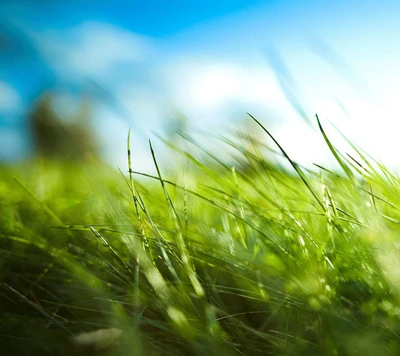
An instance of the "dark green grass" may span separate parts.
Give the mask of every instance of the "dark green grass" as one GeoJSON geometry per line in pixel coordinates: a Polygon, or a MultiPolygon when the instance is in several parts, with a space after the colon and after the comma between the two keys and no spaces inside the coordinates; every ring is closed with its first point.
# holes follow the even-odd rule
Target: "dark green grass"
{"type": "MultiPolygon", "coordinates": [[[[58,355],[85,354],[85,350],[70,344],[73,337],[82,333],[111,328],[122,330],[122,336],[109,347],[91,346],[90,354],[120,355],[396,355],[400,353],[400,307],[399,180],[384,167],[371,159],[355,146],[352,156],[343,155],[335,149],[318,121],[321,133],[342,170],[336,173],[318,165],[310,172],[293,161],[266,128],[266,145],[279,150],[294,170],[288,173],[265,158],[263,145],[253,140],[249,146],[226,138],[220,141],[232,151],[235,163],[198,147],[198,155],[169,144],[177,153],[171,155],[171,160],[182,153],[186,163],[176,167],[170,162],[159,162],[150,144],[157,175],[145,175],[134,171],[135,159],[129,156],[129,172],[118,173],[97,163],[77,164],[53,161],[32,161],[23,167],[2,168],[0,182],[0,334],[2,349],[8,355],[58,355]]],[[[187,137],[187,145],[199,145],[187,137]]]]}

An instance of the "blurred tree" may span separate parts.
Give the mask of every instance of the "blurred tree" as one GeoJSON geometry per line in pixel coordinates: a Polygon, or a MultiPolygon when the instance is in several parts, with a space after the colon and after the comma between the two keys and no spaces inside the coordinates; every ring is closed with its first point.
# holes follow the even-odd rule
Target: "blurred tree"
{"type": "Polygon", "coordinates": [[[45,158],[74,161],[78,162],[96,159],[98,156],[98,146],[97,139],[90,125],[91,111],[90,101],[83,99],[78,115],[74,117],[72,122],[68,122],[57,115],[54,109],[54,94],[49,93],[45,93],[40,96],[29,117],[29,122],[33,138],[36,155],[45,158]]]}

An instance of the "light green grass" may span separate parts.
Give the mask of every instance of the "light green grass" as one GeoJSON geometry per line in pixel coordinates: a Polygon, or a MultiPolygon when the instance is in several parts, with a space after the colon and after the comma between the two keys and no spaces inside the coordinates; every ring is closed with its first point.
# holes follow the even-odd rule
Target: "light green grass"
{"type": "MultiPolygon", "coordinates": [[[[129,155],[131,171],[119,173],[98,163],[76,165],[54,161],[32,161],[22,167],[2,167],[0,182],[0,283],[1,344],[7,355],[72,355],[81,352],[70,345],[71,338],[82,333],[110,328],[122,330],[121,337],[112,346],[90,354],[109,355],[398,355],[400,351],[400,242],[400,187],[398,178],[354,146],[354,155],[345,156],[337,152],[317,120],[321,133],[341,168],[339,173],[318,166],[312,171],[306,170],[292,160],[266,129],[265,142],[288,160],[294,171],[286,172],[264,158],[262,145],[253,140],[249,146],[226,138],[220,141],[235,151],[235,164],[201,148],[197,156],[172,145],[171,162],[159,162],[150,144],[157,174],[153,176],[134,172],[135,160],[129,155]],[[177,154],[184,154],[186,165],[173,166],[177,154]]],[[[196,141],[189,139],[188,145],[197,146],[196,141]]]]}

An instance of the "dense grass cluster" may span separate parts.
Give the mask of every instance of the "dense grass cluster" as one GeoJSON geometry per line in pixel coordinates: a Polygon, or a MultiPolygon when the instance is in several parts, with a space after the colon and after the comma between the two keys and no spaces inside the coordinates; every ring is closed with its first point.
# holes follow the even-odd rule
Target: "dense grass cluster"
{"type": "Polygon", "coordinates": [[[349,355],[400,355],[400,242],[400,181],[386,169],[355,149],[357,157],[343,156],[334,149],[320,126],[321,132],[343,172],[333,172],[318,166],[314,171],[305,170],[290,159],[278,144],[282,154],[294,168],[293,173],[280,169],[264,158],[261,145],[230,142],[230,149],[235,148],[235,165],[227,164],[215,152],[196,156],[182,151],[187,160],[184,170],[160,170],[154,153],[154,161],[158,174],[151,176],[134,173],[134,158],[129,172],[118,172],[98,163],[75,164],[51,160],[33,161],[23,167],[2,167],[0,182],[0,277],[1,349],[8,355],[349,355]],[[97,339],[84,345],[81,333],[97,331],[97,339]]]}

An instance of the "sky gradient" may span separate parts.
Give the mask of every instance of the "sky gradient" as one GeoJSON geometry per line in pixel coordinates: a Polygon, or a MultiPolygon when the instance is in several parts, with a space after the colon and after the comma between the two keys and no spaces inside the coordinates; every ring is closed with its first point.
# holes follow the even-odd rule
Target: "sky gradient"
{"type": "MultiPolygon", "coordinates": [[[[138,155],[145,163],[146,141],[162,125],[168,124],[173,112],[178,110],[188,117],[195,127],[224,133],[225,128],[235,126],[248,111],[268,125],[281,143],[294,158],[305,164],[329,162],[328,153],[316,130],[315,113],[319,115],[333,139],[341,147],[346,147],[335,130],[329,130],[329,121],[374,156],[395,168],[400,167],[396,152],[399,147],[397,136],[400,111],[397,97],[400,90],[400,24],[400,3],[393,1],[337,1],[328,3],[316,1],[206,1],[189,3],[182,1],[81,1],[16,0],[0,5],[0,21],[3,33],[12,38],[12,46],[0,45],[0,159],[7,160],[25,156],[29,150],[24,132],[24,113],[40,90],[46,87],[63,88],[74,96],[84,87],[91,87],[99,97],[106,94],[108,105],[100,99],[96,111],[97,130],[108,148],[105,158],[116,167],[125,164],[125,139],[129,125],[135,129],[138,155]],[[298,113],[299,109],[306,115],[302,120],[298,113]]],[[[70,107],[74,99],[65,97],[64,107],[70,107]]]]}

